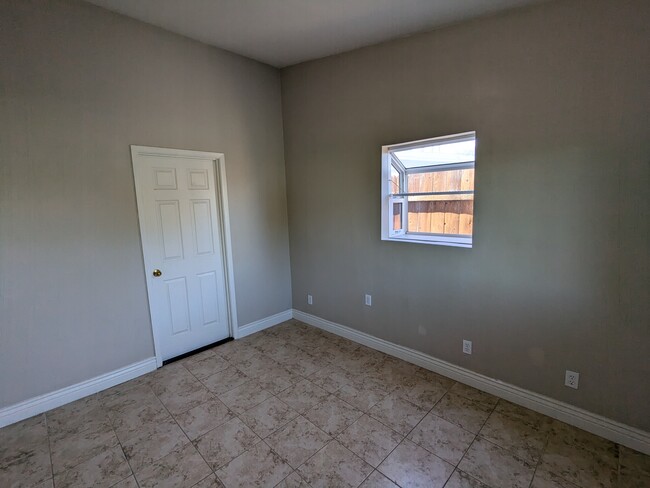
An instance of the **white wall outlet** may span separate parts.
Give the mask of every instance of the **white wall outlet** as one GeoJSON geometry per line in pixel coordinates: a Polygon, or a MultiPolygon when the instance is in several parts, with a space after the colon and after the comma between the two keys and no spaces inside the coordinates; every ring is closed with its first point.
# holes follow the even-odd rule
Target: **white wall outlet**
{"type": "Polygon", "coordinates": [[[313,298],[311,294],[308,294],[307,297],[307,303],[310,305],[314,304],[313,303],[313,298]]]}
{"type": "Polygon", "coordinates": [[[372,296],[368,294],[366,294],[365,297],[365,305],[368,306],[372,306],[372,296]]]}
{"type": "Polygon", "coordinates": [[[565,386],[576,389],[578,389],[579,381],[579,373],[574,371],[566,370],[565,375],[565,386]]]}
{"type": "Polygon", "coordinates": [[[472,353],[472,341],[467,340],[463,340],[463,353],[471,355],[472,353]]]}

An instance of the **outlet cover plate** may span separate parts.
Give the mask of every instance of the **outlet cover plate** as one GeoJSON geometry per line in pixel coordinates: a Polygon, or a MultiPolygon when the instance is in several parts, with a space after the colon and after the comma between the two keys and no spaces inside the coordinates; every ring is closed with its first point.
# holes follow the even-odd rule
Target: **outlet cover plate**
{"type": "Polygon", "coordinates": [[[467,340],[463,340],[463,353],[470,355],[472,354],[472,341],[467,340]]]}
{"type": "Polygon", "coordinates": [[[566,370],[565,375],[565,386],[575,389],[578,389],[579,381],[579,373],[574,371],[566,370]]]}

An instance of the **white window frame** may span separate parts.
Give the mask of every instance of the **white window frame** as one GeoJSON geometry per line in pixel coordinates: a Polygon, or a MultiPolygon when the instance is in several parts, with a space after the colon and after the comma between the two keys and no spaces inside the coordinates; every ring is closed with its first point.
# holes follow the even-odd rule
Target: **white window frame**
{"type": "MultiPolygon", "coordinates": [[[[403,195],[392,195],[390,185],[392,164],[399,163],[391,154],[396,151],[428,146],[455,141],[467,140],[469,138],[477,139],[474,131],[468,132],[404,143],[382,146],[382,174],[381,239],[388,241],[438,245],[466,248],[471,248],[473,244],[473,236],[461,236],[408,232],[408,198],[403,195]],[[402,201],[402,229],[396,232],[393,228],[392,205],[402,201]]],[[[413,170],[409,172],[427,172],[474,167],[475,161],[470,162],[452,163],[438,166],[433,169],[429,167],[413,170]]],[[[406,186],[406,168],[400,174],[401,193],[408,193],[406,186]]]]}

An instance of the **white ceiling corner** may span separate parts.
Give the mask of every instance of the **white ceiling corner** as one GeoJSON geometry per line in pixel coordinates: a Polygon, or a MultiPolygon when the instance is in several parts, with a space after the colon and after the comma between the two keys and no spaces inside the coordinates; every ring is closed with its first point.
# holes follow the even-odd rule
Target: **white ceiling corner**
{"type": "Polygon", "coordinates": [[[434,28],[502,10],[539,2],[544,0],[85,0],[91,3],[202,42],[278,67],[282,67],[429,30],[434,28]]]}

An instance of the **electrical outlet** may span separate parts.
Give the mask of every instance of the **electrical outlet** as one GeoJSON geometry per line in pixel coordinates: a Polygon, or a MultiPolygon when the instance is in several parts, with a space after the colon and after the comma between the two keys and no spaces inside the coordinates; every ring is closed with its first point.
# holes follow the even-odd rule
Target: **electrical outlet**
{"type": "Polygon", "coordinates": [[[472,341],[467,340],[463,340],[463,353],[470,355],[472,354],[472,341]]]}
{"type": "Polygon", "coordinates": [[[313,303],[313,298],[311,294],[308,294],[307,297],[307,303],[310,305],[314,304],[313,303]]]}
{"type": "Polygon", "coordinates": [[[365,305],[368,306],[372,306],[372,296],[368,294],[366,294],[365,297],[365,305]]]}
{"type": "Polygon", "coordinates": [[[565,386],[576,389],[578,389],[579,383],[579,373],[574,371],[566,370],[565,375],[565,386]]]}

